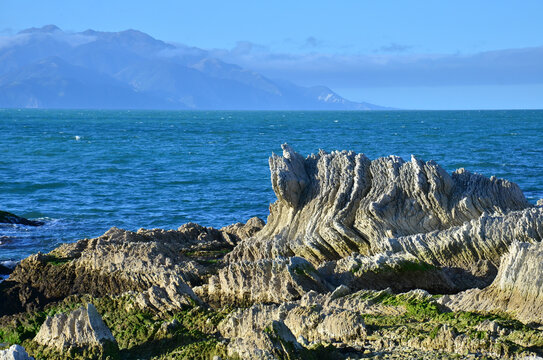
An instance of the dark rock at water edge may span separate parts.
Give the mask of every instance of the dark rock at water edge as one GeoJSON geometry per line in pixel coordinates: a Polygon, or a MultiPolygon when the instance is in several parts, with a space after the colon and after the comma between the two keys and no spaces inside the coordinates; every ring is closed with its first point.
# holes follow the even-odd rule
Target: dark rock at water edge
{"type": "Polygon", "coordinates": [[[0,265],[0,275],[8,275],[14,270],[1,264],[0,265]]]}
{"type": "Polygon", "coordinates": [[[5,211],[0,211],[0,223],[17,224],[32,226],[40,226],[44,224],[43,222],[39,221],[30,220],[16,215],[5,211]]]}

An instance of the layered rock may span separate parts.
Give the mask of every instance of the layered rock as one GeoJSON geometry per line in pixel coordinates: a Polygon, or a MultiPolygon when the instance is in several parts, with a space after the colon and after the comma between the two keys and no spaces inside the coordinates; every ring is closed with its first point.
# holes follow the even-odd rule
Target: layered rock
{"type": "Polygon", "coordinates": [[[347,309],[324,307],[320,304],[302,305],[298,302],[286,302],[280,305],[254,305],[250,308],[237,310],[219,325],[219,330],[224,337],[229,339],[229,351],[231,355],[240,354],[240,347],[245,354],[244,359],[256,359],[261,355],[258,350],[266,350],[265,356],[273,355],[272,346],[265,344],[273,344],[269,339],[269,334],[274,334],[285,341],[290,342],[294,348],[308,347],[324,343],[339,343],[359,347],[363,344],[366,334],[366,328],[362,316],[357,312],[347,309]]]}
{"type": "Polygon", "coordinates": [[[248,227],[236,226],[234,232],[222,231],[190,223],[182,226],[177,230],[143,229],[134,232],[113,228],[98,238],[81,240],[74,243],[62,245],[50,253],[33,255],[20,262],[11,275],[10,280],[0,284],[2,295],[13,299],[12,305],[0,305],[0,315],[22,311],[27,303],[45,303],[59,300],[73,294],[88,294],[97,297],[118,295],[130,291],[137,293],[136,302],[142,306],[149,306],[161,311],[177,308],[198,299],[190,287],[204,283],[217,269],[221,258],[232,249],[234,243],[241,240],[245,234],[257,232],[258,223],[255,219],[248,227]],[[21,299],[26,292],[30,295],[21,299]]]}
{"type": "Polygon", "coordinates": [[[335,285],[346,284],[354,288],[379,289],[390,287],[398,292],[416,288],[421,288],[437,293],[450,293],[476,287],[481,288],[490,284],[496,275],[501,256],[506,253],[510,244],[517,239],[532,243],[540,242],[543,238],[543,208],[529,208],[521,211],[514,211],[504,215],[494,215],[484,214],[476,220],[472,220],[461,225],[445,230],[396,238],[385,238],[377,245],[380,252],[370,256],[357,254],[323,264],[319,267],[319,272],[335,285]]]}
{"type": "MultiPolygon", "coordinates": [[[[515,358],[517,353],[538,354],[543,346],[543,334],[535,324],[543,324],[542,246],[543,232],[543,207],[530,205],[514,183],[459,170],[450,175],[432,161],[426,163],[413,157],[408,163],[394,156],[372,160],[352,152],[324,152],[304,158],[285,144],[283,156],[270,158],[271,181],[278,200],[271,206],[267,225],[255,218],[217,230],[188,223],[177,230],[143,229],[133,232],[113,228],[102,236],[61,246],[48,254],[36,254],[22,261],[8,279],[0,284],[0,315],[43,309],[44,305],[58,300],[96,303],[122,346],[134,357],[143,341],[172,346],[163,357],[177,353],[172,344],[179,340],[193,358],[197,347],[221,350],[220,354],[247,359],[314,358],[326,354],[333,358],[359,358],[363,353],[404,358],[441,358],[444,352],[468,357],[515,358]],[[135,343],[117,326],[127,319],[139,324],[153,323],[135,343]],[[475,314],[461,311],[508,313],[529,325],[499,315],[475,314]],[[481,288],[443,297],[438,301],[429,292],[450,295],[469,288],[481,288]],[[115,308],[115,316],[108,315],[107,308],[115,308]]],[[[90,307],[47,319],[34,340],[60,349],[101,343],[95,329],[102,329],[90,307]]],[[[23,314],[13,316],[10,329],[24,328],[17,323],[23,314]]]]}
{"type": "Polygon", "coordinates": [[[266,303],[272,302],[277,303],[299,299],[305,293],[310,290],[327,291],[332,287],[320,277],[312,264],[303,258],[293,257],[291,258],[279,258],[272,260],[262,260],[254,262],[248,262],[232,263],[219,270],[217,274],[211,277],[208,284],[194,289],[196,293],[206,300],[214,303],[227,304],[232,303],[243,304],[259,302],[266,303]]]}
{"type": "Polygon", "coordinates": [[[396,291],[420,288],[439,293],[453,293],[470,288],[487,286],[495,276],[501,256],[515,239],[532,242],[543,240],[543,208],[530,205],[516,184],[501,179],[489,178],[460,169],[450,175],[433,161],[424,162],[413,157],[409,163],[398,157],[392,156],[371,161],[363,155],[345,151],[328,153],[322,151],[305,159],[285,143],[282,157],[274,155],[270,158],[271,181],[277,200],[270,208],[270,215],[264,228],[254,236],[240,243],[227,257],[230,263],[255,261],[280,257],[301,256],[317,266],[319,274],[334,286],[345,284],[354,288],[381,289],[390,287],[396,291]]]}
{"type": "Polygon", "coordinates": [[[329,358],[345,359],[367,357],[414,359],[459,358],[516,359],[521,352],[525,355],[537,353],[537,349],[543,342],[541,334],[527,328],[522,329],[507,319],[490,320],[470,314],[461,314],[457,317],[441,311],[439,305],[431,295],[421,290],[395,295],[388,291],[360,291],[352,293],[344,285],[327,294],[319,294],[313,291],[306,293],[300,301],[265,305],[260,304],[234,312],[219,325],[220,332],[228,341],[228,351],[231,356],[240,355],[242,359],[272,358],[295,358],[300,349],[309,349],[328,344],[336,345],[345,352],[328,353],[329,358]],[[277,354],[277,344],[273,342],[273,338],[283,338],[292,344],[289,355],[277,354]],[[518,351],[520,345],[536,351],[518,351]],[[364,318],[369,320],[370,325],[366,325],[364,318]],[[468,327],[464,319],[471,323],[468,327]]]}
{"type": "Polygon", "coordinates": [[[484,289],[473,289],[454,295],[444,297],[441,302],[454,311],[505,312],[514,317],[526,323],[532,323],[543,324],[543,243],[532,244],[515,242],[510,247],[509,252],[502,258],[498,274],[492,284],[484,289]]]}
{"type": "MultiPolygon", "coordinates": [[[[265,327],[255,331],[250,327],[248,331],[244,331],[242,336],[232,334],[233,336],[230,340],[228,346],[228,355],[234,358],[240,358],[246,360],[273,360],[285,358],[289,358],[295,354],[292,353],[302,348],[290,330],[282,321],[273,320],[265,327]]],[[[230,330],[236,331],[230,328],[227,332],[230,330]]]]}
{"type": "Polygon", "coordinates": [[[257,217],[251,217],[245,224],[240,222],[230,225],[224,227],[220,229],[223,236],[231,245],[236,245],[239,241],[250,238],[262,229],[265,225],[264,221],[257,217]]]}
{"type": "Polygon", "coordinates": [[[414,289],[422,289],[436,293],[450,293],[473,287],[485,287],[495,275],[495,267],[487,267],[485,272],[482,262],[477,264],[478,276],[461,269],[440,268],[428,263],[421,261],[413,255],[408,253],[383,253],[370,256],[364,256],[359,254],[347,257],[337,261],[332,261],[325,263],[318,268],[319,274],[334,286],[345,285],[353,289],[365,289],[382,290],[388,288],[396,292],[402,292],[414,289]]]}
{"type": "Polygon", "coordinates": [[[382,251],[391,251],[397,253],[405,252],[415,255],[419,260],[441,266],[458,267],[469,269],[476,261],[487,260],[497,266],[500,262],[500,258],[507,250],[510,244],[516,240],[534,243],[543,240],[543,208],[529,208],[521,211],[513,211],[503,215],[483,213],[478,219],[466,222],[462,225],[445,230],[396,238],[383,239],[380,245],[382,251]]]}
{"type": "Polygon", "coordinates": [[[35,342],[42,345],[55,347],[59,350],[64,351],[71,348],[90,348],[100,352],[109,346],[116,347],[116,341],[111,332],[104,323],[101,317],[94,306],[89,303],[86,307],[82,307],[68,314],[60,313],[52,317],[48,317],[42,326],[34,339],[35,342]]]}
{"type": "Polygon", "coordinates": [[[501,179],[489,178],[460,169],[450,175],[433,161],[424,162],[413,157],[408,163],[395,155],[370,161],[365,155],[347,151],[327,153],[322,151],[305,159],[285,143],[282,157],[274,155],[270,158],[271,181],[277,200],[270,208],[267,225],[254,237],[240,244],[229,256],[230,261],[255,260],[280,256],[301,256],[316,264],[326,260],[340,259],[353,253],[370,254],[381,252],[383,239],[399,237],[447,229],[480,217],[483,213],[502,214],[531,207],[516,184],[501,179]]]}

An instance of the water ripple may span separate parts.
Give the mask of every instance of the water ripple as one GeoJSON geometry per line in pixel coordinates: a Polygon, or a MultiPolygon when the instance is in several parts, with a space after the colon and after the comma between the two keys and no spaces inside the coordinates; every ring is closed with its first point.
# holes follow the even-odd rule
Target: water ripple
{"type": "Polygon", "coordinates": [[[357,112],[204,112],[1,110],[0,115],[0,143],[4,151],[0,163],[2,209],[30,218],[46,218],[44,227],[0,226],[0,260],[17,260],[35,251],[48,251],[60,243],[100,235],[112,226],[135,230],[141,227],[176,228],[188,221],[219,227],[255,216],[266,218],[269,204],[275,200],[269,181],[268,158],[272,152],[281,153],[280,144],[287,142],[304,155],[324,150],[346,149],[364,153],[371,158],[393,154],[408,158],[412,153],[424,160],[435,160],[450,172],[460,167],[489,176],[504,177],[519,184],[531,202],[543,197],[543,136],[543,111],[449,111],[357,112]]]}

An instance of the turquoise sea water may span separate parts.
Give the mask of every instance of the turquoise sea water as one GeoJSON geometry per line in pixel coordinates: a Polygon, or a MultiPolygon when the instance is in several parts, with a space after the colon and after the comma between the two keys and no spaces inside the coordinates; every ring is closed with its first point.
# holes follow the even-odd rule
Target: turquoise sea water
{"type": "Polygon", "coordinates": [[[176,228],[190,220],[208,226],[219,227],[255,216],[266,218],[269,204],[275,200],[269,179],[268,158],[272,152],[281,153],[280,144],[287,142],[304,156],[322,149],[327,151],[343,149],[364,153],[371,158],[393,154],[409,159],[411,153],[425,160],[435,160],[450,172],[460,167],[489,176],[503,177],[517,183],[532,203],[543,196],[543,111],[406,111],[384,112],[199,112],[0,110],[0,209],[26,217],[45,219],[46,225],[37,228],[9,225],[0,226],[0,261],[17,260],[37,251],[48,251],[60,243],[100,235],[113,226],[134,230],[143,227],[176,228]]]}

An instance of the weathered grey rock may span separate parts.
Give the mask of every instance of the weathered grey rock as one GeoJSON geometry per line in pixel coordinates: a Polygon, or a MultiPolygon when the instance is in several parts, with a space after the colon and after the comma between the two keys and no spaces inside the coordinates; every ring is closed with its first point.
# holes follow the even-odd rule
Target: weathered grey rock
{"type": "Polygon", "coordinates": [[[440,299],[441,303],[455,311],[506,312],[525,323],[533,323],[543,324],[543,243],[530,244],[518,242],[514,242],[510,247],[509,252],[502,258],[498,274],[492,284],[484,289],[471,289],[456,295],[446,296],[440,299]]]}
{"type": "Polygon", "coordinates": [[[280,323],[283,329],[281,338],[292,343],[296,347],[300,347],[300,341],[306,346],[324,343],[343,343],[347,345],[362,345],[366,336],[366,329],[361,313],[349,309],[325,305],[321,294],[318,302],[308,306],[300,302],[287,302],[280,305],[273,304],[269,305],[256,304],[246,309],[240,309],[234,312],[218,326],[223,337],[230,339],[236,348],[240,347],[241,341],[252,343],[258,342],[265,332],[269,332],[271,323],[280,323]]]}
{"type": "Polygon", "coordinates": [[[300,256],[318,266],[319,275],[334,287],[344,283],[354,289],[382,289],[390,287],[396,291],[420,288],[439,293],[451,293],[475,287],[486,287],[495,277],[501,256],[515,239],[531,242],[543,240],[543,208],[530,205],[516,185],[505,180],[484,177],[461,169],[450,175],[434,162],[423,162],[413,157],[409,163],[393,156],[370,161],[364,155],[345,151],[328,154],[322,151],[304,159],[287,145],[283,145],[283,157],[273,155],[270,159],[271,182],[278,199],[271,207],[267,225],[253,236],[239,243],[226,258],[230,264],[252,262],[280,257],[300,256]]]}
{"type": "Polygon", "coordinates": [[[290,329],[285,325],[282,319],[286,316],[286,310],[292,308],[292,305],[286,304],[281,306],[273,305],[256,305],[243,311],[238,310],[219,325],[219,329],[224,337],[229,338],[228,349],[228,355],[234,357],[238,356],[243,359],[274,359],[283,358],[288,352],[282,347],[286,343],[290,344],[292,349],[298,349],[302,347],[297,341],[290,329]]]}
{"type": "Polygon", "coordinates": [[[267,303],[271,302],[278,303],[298,299],[309,290],[326,291],[332,289],[325,281],[321,279],[312,264],[303,258],[293,257],[291,258],[279,258],[272,260],[262,260],[254,262],[246,262],[232,263],[219,270],[218,274],[211,277],[208,284],[193,289],[199,296],[211,302],[226,304],[234,303],[243,304],[259,302],[267,303]]]}
{"type": "Polygon", "coordinates": [[[413,254],[418,260],[437,265],[455,267],[461,267],[467,269],[479,260],[487,260],[494,264],[499,265],[501,257],[507,250],[514,239],[532,243],[539,242],[543,239],[543,208],[529,208],[521,211],[513,211],[503,215],[492,215],[485,213],[477,219],[466,222],[462,225],[450,228],[446,230],[383,240],[379,245],[382,251],[391,251],[395,253],[403,252],[413,254]]]}
{"type": "Polygon", "coordinates": [[[437,293],[450,293],[476,287],[481,288],[488,286],[496,275],[501,256],[516,238],[527,242],[536,243],[543,239],[543,208],[529,208],[521,211],[513,211],[505,215],[494,215],[484,214],[479,218],[446,230],[395,238],[384,238],[378,246],[382,252],[371,255],[355,254],[336,261],[331,261],[323,264],[318,268],[320,275],[335,285],[345,284],[354,289],[383,289],[389,287],[399,292],[417,288],[422,288],[437,293]]]}
{"type": "Polygon", "coordinates": [[[222,228],[220,230],[224,238],[232,245],[236,245],[239,241],[247,239],[254,235],[263,228],[265,224],[263,220],[257,217],[253,217],[248,220],[245,224],[239,222],[222,228]]]}
{"type": "Polygon", "coordinates": [[[25,349],[25,348],[20,345],[13,345],[9,348],[4,350],[0,350],[0,360],[34,360],[34,358],[29,356],[25,349]]]}
{"type": "Polygon", "coordinates": [[[115,344],[116,341],[111,332],[106,326],[94,306],[90,303],[68,314],[61,313],[47,318],[34,339],[38,344],[55,347],[60,350],[71,348],[102,348],[109,343],[115,344]]]}
{"type": "Polygon", "coordinates": [[[23,284],[35,289],[49,301],[55,301],[73,294],[89,294],[96,297],[118,295],[129,291],[139,293],[137,303],[161,311],[170,309],[199,300],[189,286],[203,283],[216,268],[201,262],[196,254],[216,254],[221,257],[232,248],[218,230],[189,223],[182,226],[177,230],[143,229],[134,232],[113,228],[98,238],[81,240],[74,243],[62,245],[48,254],[35,254],[21,261],[10,277],[14,284],[23,284]]]}
{"type": "Polygon", "coordinates": [[[266,226],[253,237],[240,243],[228,257],[230,261],[251,261],[274,258],[278,256],[301,256],[316,264],[328,260],[340,259],[355,252],[365,255],[383,252],[383,239],[400,237],[450,228],[478,218],[485,212],[501,215],[513,210],[520,210],[531,207],[517,185],[504,180],[486,177],[460,169],[450,175],[433,161],[424,162],[413,157],[409,163],[398,157],[392,156],[371,161],[364,155],[345,151],[328,153],[321,151],[304,159],[285,143],[282,157],[274,155],[270,158],[271,182],[278,200],[272,205],[266,226]]]}

